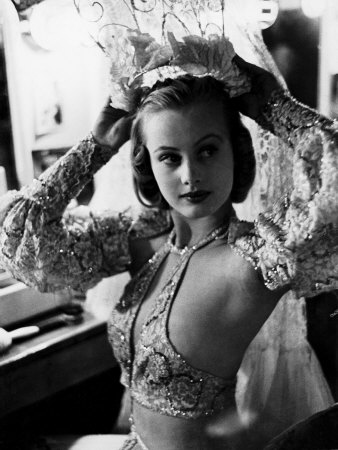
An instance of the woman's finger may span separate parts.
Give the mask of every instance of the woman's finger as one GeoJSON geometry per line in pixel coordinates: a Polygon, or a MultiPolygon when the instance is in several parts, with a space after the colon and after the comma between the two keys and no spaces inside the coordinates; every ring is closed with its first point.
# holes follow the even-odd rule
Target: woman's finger
{"type": "Polygon", "coordinates": [[[257,101],[256,96],[250,93],[247,93],[233,99],[234,104],[235,104],[237,109],[243,114],[249,117],[254,120],[256,119],[259,113],[259,104],[257,101]]]}
{"type": "Polygon", "coordinates": [[[112,146],[119,146],[123,145],[123,143],[130,139],[130,134],[132,126],[134,116],[133,115],[131,116],[127,116],[123,117],[116,122],[113,127],[110,133],[109,139],[112,146]]]}
{"type": "Polygon", "coordinates": [[[113,122],[114,121],[118,120],[123,117],[129,114],[128,113],[128,112],[124,110],[120,109],[113,108],[110,104],[106,104],[101,111],[101,113],[104,117],[111,118],[113,122]]]}

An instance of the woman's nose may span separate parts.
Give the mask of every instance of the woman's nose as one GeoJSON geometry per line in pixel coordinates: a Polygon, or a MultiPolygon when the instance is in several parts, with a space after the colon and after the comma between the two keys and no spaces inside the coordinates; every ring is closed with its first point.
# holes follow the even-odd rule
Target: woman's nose
{"type": "Polygon", "coordinates": [[[196,162],[192,162],[188,161],[184,163],[183,163],[181,167],[181,180],[182,184],[193,186],[193,185],[198,184],[201,180],[201,175],[200,170],[196,162]]]}

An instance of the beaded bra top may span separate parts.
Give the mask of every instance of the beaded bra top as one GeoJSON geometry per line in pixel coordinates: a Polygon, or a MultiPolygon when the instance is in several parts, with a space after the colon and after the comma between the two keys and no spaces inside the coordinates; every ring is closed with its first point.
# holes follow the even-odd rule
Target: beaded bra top
{"type": "Polygon", "coordinates": [[[139,309],[151,283],[161,264],[172,249],[172,232],[167,241],[142,268],[126,287],[123,295],[113,311],[110,323],[108,328],[110,341],[113,347],[115,356],[120,364],[122,371],[122,383],[130,389],[132,399],[138,403],[154,411],[167,415],[185,418],[195,418],[211,414],[234,404],[236,380],[225,379],[211,374],[191,366],[174,347],[170,340],[168,333],[168,318],[171,306],[191,255],[197,250],[219,236],[225,228],[216,230],[205,239],[195,246],[183,249],[180,253],[181,257],[158,296],[150,313],[143,324],[141,333],[134,350],[132,340],[134,326],[139,309]]]}

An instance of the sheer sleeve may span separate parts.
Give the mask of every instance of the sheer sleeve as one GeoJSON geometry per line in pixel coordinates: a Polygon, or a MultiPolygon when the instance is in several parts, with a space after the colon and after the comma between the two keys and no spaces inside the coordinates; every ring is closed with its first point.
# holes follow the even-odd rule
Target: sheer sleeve
{"type": "Polygon", "coordinates": [[[266,285],[271,289],[287,286],[295,290],[298,296],[312,296],[322,292],[338,288],[338,126],[336,122],[325,117],[296,101],[285,91],[276,91],[260,116],[259,124],[287,142],[293,148],[293,189],[291,195],[282,199],[269,210],[259,215],[253,225],[234,221],[230,240],[233,247],[254,265],[263,275],[266,285]]]}
{"type": "Polygon", "coordinates": [[[124,215],[107,213],[98,215],[91,213],[85,218],[77,218],[65,213],[66,208],[72,198],[76,196],[93,175],[114,153],[110,148],[97,145],[90,134],[31,184],[18,191],[10,191],[0,199],[0,266],[11,272],[15,278],[42,291],[54,291],[68,286],[78,290],[85,290],[95,284],[103,277],[126,270],[130,262],[128,234],[132,223],[131,218],[124,215]]]}

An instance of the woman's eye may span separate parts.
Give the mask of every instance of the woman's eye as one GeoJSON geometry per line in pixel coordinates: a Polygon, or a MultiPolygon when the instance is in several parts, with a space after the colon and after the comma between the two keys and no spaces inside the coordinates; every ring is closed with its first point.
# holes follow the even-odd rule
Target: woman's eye
{"type": "Polygon", "coordinates": [[[213,155],[216,151],[217,153],[217,147],[214,145],[209,145],[202,147],[200,150],[200,154],[205,157],[209,157],[213,155]]]}
{"type": "Polygon", "coordinates": [[[160,156],[159,161],[162,162],[163,162],[168,165],[172,165],[177,164],[180,162],[180,158],[179,155],[173,154],[164,154],[160,156]]]}

